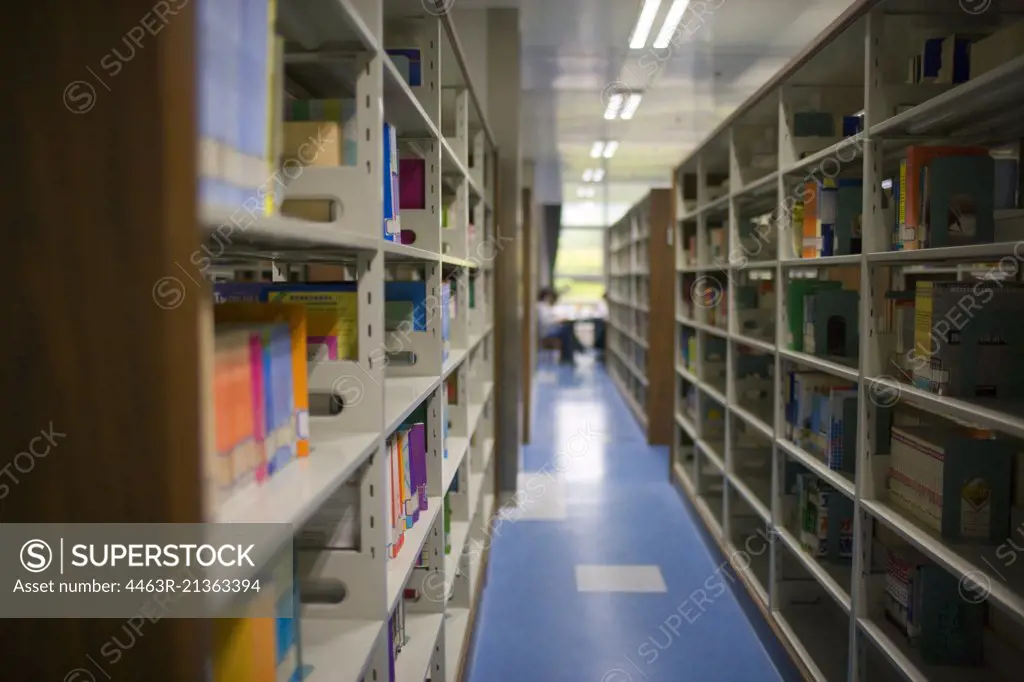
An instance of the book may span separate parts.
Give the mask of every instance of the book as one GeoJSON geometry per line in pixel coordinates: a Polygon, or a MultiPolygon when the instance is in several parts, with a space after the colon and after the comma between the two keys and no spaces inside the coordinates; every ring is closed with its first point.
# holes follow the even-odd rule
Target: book
{"type": "Polygon", "coordinates": [[[803,352],[823,357],[857,358],[858,352],[859,332],[858,328],[859,310],[859,293],[847,290],[819,288],[804,297],[804,309],[803,352]]]}
{"type": "Polygon", "coordinates": [[[919,243],[925,248],[956,246],[993,242],[995,238],[995,198],[993,189],[995,184],[995,161],[989,156],[948,156],[933,159],[922,169],[920,225],[919,243]]]}
{"type": "Polygon", "coordinates": [[[891,430],[891,452],[887,483],[891,504],[915,519],[928,529],[941,534],[943,538],[956,541],[998,544],[1008,538],[1012,500],[1011,481],[1016,451],[1009,442],[980,437],[974,431],[961,427],[923,426],[893,426],[891,430]]]}
{"type": "Polygon", "coordinates": [[[899,174],[898,222],[899,228],[899,249],[912,250],[924,248],[920,229],[922,225],[921,209],[922,205],[922,170],[937,158],[952,156],[988,156],[987,149],[980,147],[950,146],[920,146],[911,146],[906,149],[906,156],[901,160],[899,174]]]}
{"type": "Polygon", "coordinates": [[[384,282],[386,305],[393,303],[411,303],[413,307],[412,316],[412,331],[421,332],[426,331],[428,320],[437,318],[436,316],[444,314],[446,301],[439,301],[435,298],[428,299],[427,284],[424,280],[417,281],[388,281],[384,282]]]}
{"type": "Polygon", "coordinates": [[[284,110],[285,120],[289,122],[329,122],[337,125],[339,133],[338,137],[341,147],[341,153],[338,158],[338,165],[353,166],[358,165],[358,134],[356,101],[352,98],[338,98],[334,99],[290,99],[286,104],[284,110]]]}
{"type": "Polygon", "coordinates": [[[384,156],[383,165],[384,215],[383,236],[386,241],[397,242],[401,231],[399,197],[400,193],[399,180],[399,164],[396,131],[394,127],[385,122],[383,129],[384,156]]]}
{"type": "Polygon", "coordinates": [[[296,454],[301,457],[308,456],[310,452],[309,429],[309,402],[307,356],[307,329],[306,310],[304,306],[267,303],[239,302],[230,302],[214,306],[215,321],[220,324],[229,323],[283,323],[288,325],[290,334],[291,371],[294,409],[293,426],[296,436],[296,454]]]}
{"type": "Polygon", "coordinates": [[[915,301],[914,351],[911,359],[913,383],[919,388],[940,395],[965,398],[1017,398],[1024,394],[1024,357],[1016,350],[1024,340],[1024,286],[1019,283],[996,281],[961,282],[950,281],[932,282],[917,282],[915,301]]]}
{"type": "Polygon", "coordinates": [[[832,289],[841,289],[842,283],[834,281],[803,279],[794,279],[789,282],[787,297],[787,309],[789,320],[789,327],[787,339],[790,350],[804,352],[804,297],[819,290],[832,289]]]}
{"type": "Polygon", "coordinates": [[[962,586],[956,577],[930,561],[915,549],[905,546],[889,549],[886,570],[885,597],[883,602],[885,615],[918,652],[925,663],[938,666],[972,666],[982,664],[984,656],[984,638],[985,605],[964,599],[961,592],[962,586]]]}
{"type": "Polygon", "coordinates": [[[358,304],[357,287],[356,283],[275,283],[265,285],[262,291],[263,300],[274,303],[301,305],[305,308],[307,317],[307,362],[312,364],[324,360],[355,360],[358,356],[358,304]]]}

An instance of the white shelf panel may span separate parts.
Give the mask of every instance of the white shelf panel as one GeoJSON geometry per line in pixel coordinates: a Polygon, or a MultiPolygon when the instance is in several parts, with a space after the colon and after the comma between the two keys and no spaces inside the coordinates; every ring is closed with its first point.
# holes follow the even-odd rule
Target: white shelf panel
{"type": "Polygon", "coordinates": [[[481,392],[482,396],[480,403],[484,404],[488,401],[493,393],[494,385],[494,381],[484,381],[482,384],[482,388],[481,392]]]}
{"type": "Polygon", "coordinates": [[[978,77],[974,78],[907,110],[872,126],[869,132],[872,138],[899,136],[917,136],[934,135],[965,127],[972,128],[975,135],[988,127],[985,120],[992,119],[1013,102],[1019,103],[1024,94],[1024,56],[1020,56],[978,77]]]}
{"type": "Polygon", "coordinates": [[[858,381],[859,373],[857,369],[843,364],[805,353],[785,349],[778,351],[783,358],[814,369],[842,378],[847,379],[854,382],[858,381]]]}
{"type": "Polygon", "coordinates": [[[384,436],[390,436],[401,424],[427,397],[440,383],[440,377],[389,377],[384,380],[384,436]]]}
{"type": "Polygon", "coordinates": [[[774,428],[753,413],[732,402],[728,408],[736,415],[770,441],[774,439],[774,428]]]}
{"type": "Polygon", "coordinates": [[[447,682],[456,682],[458,674],[458,669],[465,646],[469,643],[468,632],[470,617],[470,609],[460,608],[449,608],[445,616],[446,674],[447,682]]]}
{"type": "Polygon", "coordinates": [[[725,394],[721,391],[707,382],[701,381],[698,385],[700,390],[724,407],[728,404],[725,394]]]}
{"type": "Polygon", "coordinates": [[[436,122],[431,119],[398,70],[390,56],[385,53],[383,86],[385,115],[388,123],[394,126],[398,137],[441,139],[436,122]]]}
{"type": "Polygon", "coordinates": [[[828,468],[824,462],[787,439],[781,438],[776,438],[776,442],[793,458],[808,468],[816,475],[834,488],[838,490],[851,499],[855,498],[855,488],[854,483],[837,472],[828,468]]]}
{"type": "Polygon", "coordinates": [[[401,596],[414,566],[421,552],[429,531],[443,505],[443,497],[429,497],[428,502],[428,508],[426,512],[421,514],[418,522],[404,534],[404,543],[397,557],[387,560],[387,580],[388,612],[390,613],[401,596]]]}
{"type": "Polygon", "coordinates": [[[490,465],[495,449],[495,440],[492,438],[488,438],[484,440],[483,449],[482,468],[485,472],[490,465]]]}
{"type": "Polygon", "coordinates": [[[1024,566],[1006,566],[1004,560],[997,569],[992,561],[997,557],[997,548],[983,545],[960,545],[944,540],[937,534],[923,528],[884,502],[875,500],[861,499],[862,508],[902,538],[959,578],[971,593],[980,590],[987,592],[989,600],[1003,608],[1018,621],[1024,625],[1024,566]]]}
{"type": "Polygon", "coordinates": [[[373,252],[385,244],[383,237],[378,239],[355,233],[355,225],[348,230],[329,224],[278,216],[263,216],[253,219],[246,210],[240,208],[234,211],[215,207],[204,206],[200,208],[200,224],[206,237],[214,236],[218,227],[229,226],[234,228],[230,234],[229,247],[234,250],[244,247],[254,250],[287,250],[326,249],[344,252],[373,252]]]}
{"type": "Polygon", "coordinates": [[[443,460],[442,490],[447,491],[450,489],[453,479],[464,459],[468,449],[470,441],[468,437],[448,436],[448,457],[443,460]]]}
{"type": "Polygon", "coordinates": [[[771,513],[769,509],[761,500],[746,484],[738,475],[733,473],[729,475],[729,483],[730,489],[735,489],[744,498],[748,505],[767,523],[771,523],[771,513]]]}
{"type": "Polygon", "coordinates": [[[725,474],[725,465],[721,454],[716,446],[711,444],[706,441],[701,439],[697,439],[696,444],[701,453],[712,465],[720,474],[725,474]]]}
{"type": "Polygon", "coordinates": [[[1019,438],[1024,438],[1024,403],[1005,401],[986,400],[968,401],[934,394],[904,383],[900,383],[890,378],[868,378],[868,390],[892,403],[902,400],[925,411],[957,421],[994,429],[1019,438]],[[995,409],[1000,405],[1003,409],[995,409]]]}
{"type": "Polygon", "coordinates": [[[776,351],[776,347],[774,343],[769,342],[738,334],[730,334],[731,337],[736,343],[761,350],[769,354],[774,354],[776,351]]]}
{"type": "Polygon", "coordinates": [[[337,680],[359,680],[365,671],[371,655],[384,626],[383,621],[368,621],[314,618],[301,618],[301,649],[303,664],[312,668],[305,680],[309,682],[333,682],[337,680]]]}
{"type": "Polygon", "coordinates": [[[694,373],[690,372],[685,366],[681,364],[677,364],[676,369],[677,373],[689,382],[695,386],[699,386],[699,381],[694,373]]]}
{"type": "Polygon", "coordinates": [[[448,358],[444,363],[442,373],[442,379],[445,379],[464,361],[468,354],[468,350],[464,349],[450,349],[448,358]]]}
{"type": "Polygon", "coordinates": [[[786,259],[781,261],[781,265],[784,270],[791,269],[797,269],[851,265],[859,265],[862,258],[860,254],[850,255],[824,256],[811,258],[800,258],[786,259]]]}
{"type": "Polygon", "coordinates": [[[847,587],[842,585],[819,563],[802,548],[799,543],[786,528],[776,527],[776,535],[781,538],[791,553],[795,555],[807,571],[824,587],[826,591],[845,612],[849,614],[851,607],[851,602],[847,587]]]}
{"type": "Polygon", "coordinates": [[[691,440],[697,440],[695,425],[685,416],[677,411],[675,415],[676,421],[687,433],[691,440]]]}
{"type": "Polygon", "coordinates": [[[421,682],[428,676],[431,658],[444,620],[443,614],[415,614],[406,612],[405,620],[406,642],[395,661],[395,682],[421,682]]]}
{"type": "Polygon", "coordinates": [[[339,432],[338,428],[325,423],[333,418],[311,418],[312,451],[310,455],[291,462],[278,474],[261,485],[253,484],[227,500],[215,517],[217,523],[263,523],[286,524],[297,530],[310,518],[333,491],[348,479],[376,448],[379,442],[379,434],[339,432]]]}
{"type": "Polygon", "coordinates": [[[468,433],[471,435],[475,433],[483,411],[484,404],[481,402],[470,402],[467,408],[468,418],[467,416],[468,433]]]}
{"type": "MultiPolygon", "coordinates": [[[[453,520],[450,525],[450,531],[449,540],[451,547],[451,552],[447,554],[447,565],[453,568],[457,565],[457,561],[465,549],[471,526],[470,521],[457,521],[453,520]]],[[[445,592],[450,594],[450,588],[445,592]]]]}
{"type": "Polygon", "coordinates": [[[411,262],[430,262],[435,263],[439,261],[441,257],[440,254],[415,247],[410,245],[387,241],[382,240],[382,249],[387,260],[403,260],[411,262]]]}
{"type": "Polygon", "coordinates": [[[446,254],[442,254],[441,259],[444,264],[459,267],[465,267],[473,269],[478,268],[480,264],[478,261],[472,259],[460,258],[446,254]]]}
{"type": "Polygon", "coordinates": [[[883,265],[893,265],[928,262],[965,261],[974,262],[989,259],[997,260],[1003,257],[1017,257],[1017,253],[1021,252],[1020,242],[998,242],[994,243],[962,246],[880,252],[867,254],[868,263],[883,265]]]}

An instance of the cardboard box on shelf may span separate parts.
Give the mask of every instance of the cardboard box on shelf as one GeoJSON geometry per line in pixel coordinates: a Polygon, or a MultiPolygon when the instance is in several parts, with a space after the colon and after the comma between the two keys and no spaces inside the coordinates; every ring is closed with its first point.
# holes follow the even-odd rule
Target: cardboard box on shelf
{"type": "Polygon", "coordinates": [[[293,121],[284,123],[284,137],[283,154],[286,164],[296,161],[303,166],[322,167],[333,167],[342,165],[344,157],[342,131],[338,123],[323,121],[293,121]]]}

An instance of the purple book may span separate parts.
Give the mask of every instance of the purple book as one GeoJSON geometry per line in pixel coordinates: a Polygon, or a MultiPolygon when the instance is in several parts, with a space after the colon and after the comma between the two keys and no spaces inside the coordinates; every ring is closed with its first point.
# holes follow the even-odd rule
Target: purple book
{"type": "Polygon", "coordinates": [[[426,511],[428,507],[427,490],[427,470],[425,424],[418,423],[412,425],[409,437],[409,445],[411,453],[412,464],[415,468],[413,485],[418,495],[418,511],[426,511]]]}

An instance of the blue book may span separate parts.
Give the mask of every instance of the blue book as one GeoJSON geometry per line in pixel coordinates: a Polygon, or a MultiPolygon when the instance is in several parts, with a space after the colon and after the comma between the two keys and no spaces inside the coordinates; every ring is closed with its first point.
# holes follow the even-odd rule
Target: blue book
{"type": "MultiPolygon", "coordinates": [[[[385,285],[385,301],[396,301],[411,302],[414,307],[412,317],[413,331],[427,331],[428,315],[433,315],[437,312],[429,310],[427,300],[427,283],[423,281],[387,281],[385,285]]],[[[442,310],[446,307],[443,299],[441,303],[442,310]]]]}
{"type": "Polygon", "coordinates": [[[254,282],[225,282],[214,284],[214,303],[235,302],[257,302],[265,300],[265,290],[268,283],[254,282]]]}
{"type": "Polygon", "coordinates": [[[396,133],[394,127],[385,122],[383,135],[384,153],[384,172],[382,180],[384,187],[384,216],[383,235],[385,240],[395,242],[399,241],[400,228],[399,223],[398,185],[398,161],[396,133]]]}

